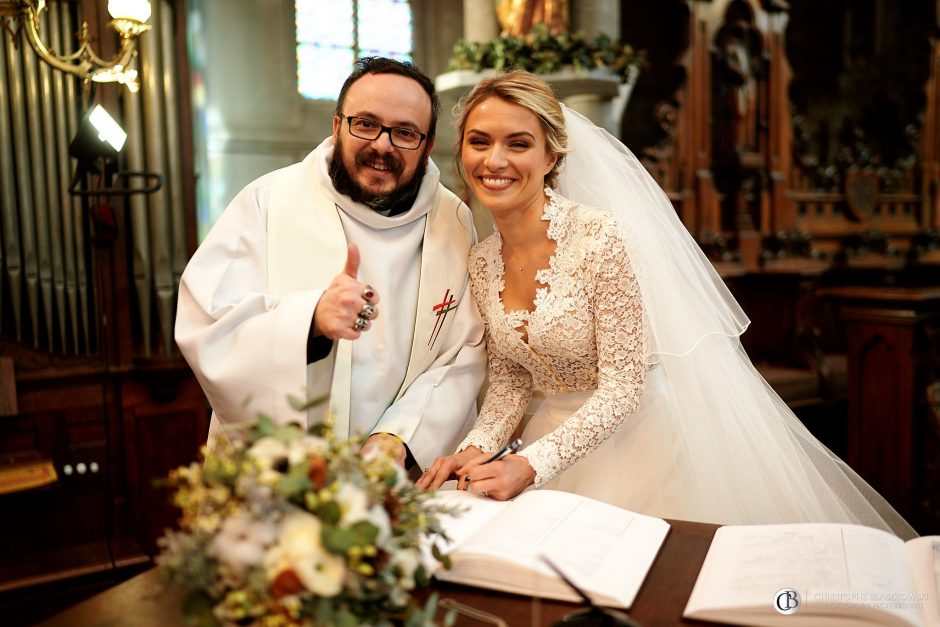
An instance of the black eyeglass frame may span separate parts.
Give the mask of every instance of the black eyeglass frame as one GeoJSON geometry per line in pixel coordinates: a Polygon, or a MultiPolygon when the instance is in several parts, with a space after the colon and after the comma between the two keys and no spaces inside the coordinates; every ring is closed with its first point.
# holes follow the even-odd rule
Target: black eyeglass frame
{"type": "Polygon", "coordinates": [[[346,121],[349,133],[354,137],[369,141],[375,141],[379,139],[383,133],[387,133],[391,144],[397,148],[404,150],[418,150],[428,137],[428,134],[408,127],[394,127],[384,125],[373,119],[361,116],[354,116],[342,114],[338,114],[340,118],[346,121]],[[353,131],[352,124],[353,119],[365,120],[374,124],[380,128],[374,137],[367,137],[357,134],[353,131]],[[392,131],[401,130],[416,134],[420,136],[418,144],[413,147],[401,146],[396,143],[392,131]]]}

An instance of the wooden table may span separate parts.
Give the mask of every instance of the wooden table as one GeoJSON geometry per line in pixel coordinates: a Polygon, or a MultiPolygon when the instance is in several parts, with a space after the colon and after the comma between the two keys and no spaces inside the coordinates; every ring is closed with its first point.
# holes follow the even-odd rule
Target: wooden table
{"type": "MultiPolygon", "coordinates": [[[[681,620],[681,615],[716,529],[717,525],[670,520],[671,530],[628,615],[644,627],[715,624],[681,620]]],[[[183,624],[180,613],[181,591],[160,594],[156,569],[152,569],[93,597],[57,615],[41,625],[66,627],[85,626],[106,627],[110,626],[167,627],[183,624]]],[[[447,598],[500,617],[511,627],[550,625],[553,621],[579,609],[578,605],[508,594],[445,583],[435,583],[432,590],[437,591],[442,599],[447,598]]],[[[487,623],[458,615],[457,626],[478,627],[487,623]]],[[[431,591],[423,591],[421,597],[426,597],[431,591]]]]}

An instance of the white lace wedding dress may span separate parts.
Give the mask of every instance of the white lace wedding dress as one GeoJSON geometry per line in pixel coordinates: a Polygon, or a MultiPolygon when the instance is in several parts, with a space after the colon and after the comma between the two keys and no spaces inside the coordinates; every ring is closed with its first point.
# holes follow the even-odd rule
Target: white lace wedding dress
{"type": "MultiPolygon", "coordinates": [[[[537,271],[538,284],[533,311],[506,311],[500,296],[505,284],[499,231],[479,244],[471,251],[471,286],[486,325],[489,362],[489,387],[475,426],[457,450],[474,444],[486,452],[501,449],[522,419],[534,390],[545,396],[524,429],[524,455],[536,473],[536,486],[571,491],[655,516],[723,523],[858,522],[890,530],[906,538],[915,534],[897,513],[850,469],[823,446],[805,428],[753,368],[735,336],[716,334],[703,337],[689,354],[651,357],[643,299],[626,250],[627,244],[610,214],[569,201],[546,188],[549,199],[543,215],[556,248],[548,267],[537,271]],[[711,367],[720,370],[701,377],[687,370],[711,367]],[[674,378],[690,388],[679,390],[669,383],[674,378]]],[[[677,316],[696,316],[695,311],[681,311],[677,316]]]]}

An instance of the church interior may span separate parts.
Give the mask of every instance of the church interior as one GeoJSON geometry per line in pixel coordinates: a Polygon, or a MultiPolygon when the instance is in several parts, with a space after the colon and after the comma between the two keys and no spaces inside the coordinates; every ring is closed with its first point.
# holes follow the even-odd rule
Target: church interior
{"type": "MultiPolygon", "coordinates": [[[[624,141],[649,170],[753,322],[741,340],[757,369],[813,433],[891,502],[922,535],[940,533],[940,0],[391,0],[260,2],[249,0],[151,0],[146,24],[112,16],[105,0],[0,0],[0,399],[0,610],[28,624],[151,566],[160,534],[177,519],[159,478],[196,458],[208,432],[209,408],[198,383],[174,343],[173,327],[180,274],[213,220],[244,185],[264,173],[300,160],[330,133],[335,99],[303,93],[302,86],[344,78],[350,69],[302,46],[332,29],[331,19],[353,20],[351,55],[375,50],[408,56],[435,80],[443,105],[433,157],[447,186],[457,191],[450,109],[481,75],[520,63],[545,75],[563,100],[624,141]],[[103,151],[87,138],[89,114],[98,104],[116,120],[127,139],[103,151]],[[394,18],[366,27],[368,14],[395,4],[394,18]],[[376,30],[396,30],[378,46],[358,40],[376,30]]],[[[493,229],[477,207],[473,213],[481,238],[493,229]]]]}

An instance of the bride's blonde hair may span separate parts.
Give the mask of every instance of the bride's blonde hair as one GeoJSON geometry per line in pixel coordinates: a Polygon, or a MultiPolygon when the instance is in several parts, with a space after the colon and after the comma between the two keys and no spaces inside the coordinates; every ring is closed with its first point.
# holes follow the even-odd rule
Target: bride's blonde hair
{"type": "Polygon", "coordinates": [[[545,181],[548,186],[555,188],[560,167],[567,152],[567,135],[563,110],[551,86],[526,70],[514,70],[506,73],[483,79],[465,96],[457,104],[454,109],[457,129],[457,140],[455,146],[455,156],[457,171],[464,177],[461,161],[463,138],[467,117],[476,106],[488,98],[495,97],[520,106],[532,112],[537,118],[546,136],[548,152],[557,158],[555,165],[546,175],[545,181]]]}

